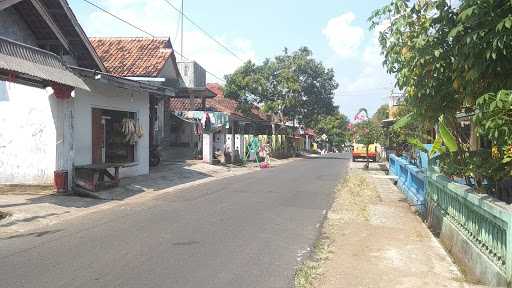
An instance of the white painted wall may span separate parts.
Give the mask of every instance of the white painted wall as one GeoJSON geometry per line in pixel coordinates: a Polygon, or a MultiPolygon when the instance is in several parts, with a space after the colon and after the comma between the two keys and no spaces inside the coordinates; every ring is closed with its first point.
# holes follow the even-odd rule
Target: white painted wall
{"type": "Polygon", "coordinates": [[[192,61],[193,62],[178,62],[177,65],[181,75],[184,82],[184,86],[189,87],[206,87],[206,70],[196,62],[192,61]]]}
{"type": "Polygon", "coordinates": [[[75,165],[83,165],[92,163],[92,108],[96,108],[134,112],[137,113],[137,117],[144,130],[144,135],[136,144],[135,152],[136,166],[122,169],[120,171],[121,177],[126,177],[140,175],[149,174],[149,95],[146,93],[117,88],[97,81],[89,80],[84,80],[92,92],[79,89],[75,90],[74,107],[74,161],[75,165]]]}
{"type": "MultiPolygon", "coordinates": [[[[226,148],[229,153],[230,152],[232,151],[232,146],[231,148],[232,144],[231,146],[232,142],[231,140],[232,138],[232,134],[227,134],[225,135],[226,139],[225,138],[226,148]]],[[[236,148],[236,143],[235,146],[236,148]]]]}
{"type": "Polygon", "coordinates": [[[175,67],[171,58],[168,58],[162,69],[159,74],[159,77],[162,77],[168,79],[177,79],[177,72],[175,67]]]}
{"type": "MultiPolygon", "coordinates": [[[[234,143],[235,147],[234,150],[238,152],[240,157],[244,157],[245,156],[244,135],[242,134],[235,134],[234,143]]],[[[232,150],[232,134],[226,134],[226,147],[229,152],[233,151],[232,150]]]]}
{"type": "Polygon", "coordinates": [[[63,169],[69,171],[69,183],[71,183],[73,165],[83,165],[92,163],[92,108],[99,108],[135,112],[144,130],[144,135],[136,145],[135,155],[137,166],[121,169],[120,173],[121,177],[149,174],[149,98],[147,93],[137,92],[132,92],[94,81],[85,80],[93,93],[79,89],[75,91],[75,97],[67,100],[58,100],[53,95],[51,89],[46,90],[0,81],[0,184],[53,184],[53,174],[55,170],[63,169]]]}
{"type": "Polygon", "coordinates": [[[17,84],[0,81],[0,184],[53,184],[53,175],[56,165],[56,131],[52,113],[56,106],[56,100],[51,91],[31,87],[17,84]]]}

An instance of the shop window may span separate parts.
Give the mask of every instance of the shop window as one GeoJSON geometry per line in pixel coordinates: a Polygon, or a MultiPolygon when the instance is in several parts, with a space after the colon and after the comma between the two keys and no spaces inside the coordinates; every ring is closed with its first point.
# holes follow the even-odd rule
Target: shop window
{"type": "Polygon", "coordinates": [[[93,109],[93,125],[92,129],[93,139],[93,163],[130,163],[135,162],[135,138],[130,139],[124,131],[123,133],[123,123],[125,119],[132,119],[136,124],[136,113],[132,112],[101,109],[93,109]]]}

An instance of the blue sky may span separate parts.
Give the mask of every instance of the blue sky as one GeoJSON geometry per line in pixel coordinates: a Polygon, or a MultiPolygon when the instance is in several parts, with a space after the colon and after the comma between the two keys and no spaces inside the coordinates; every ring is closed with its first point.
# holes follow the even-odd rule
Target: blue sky
{"type": "MultiPolygon", "coordinates": [[[[367,107],[372,114],[381,104],[387,103],[387,98],[393,85],[393,79],[385,73],[381,65],[381,58],[376,40],[376,33],[368,30],[367,18],[373,10],[383,5],[388,1],[380,0],[326,0],[322,1],[288,0],[265,0],[253,1],[231,0],[206,1],[201,0],[185,0],[185,12],[188,16],[244,59],[251,59],[258,62],[281,52],[285,46],[291,50],[305,45],[312,49],[315,57],[323,61],[326,66],[334,68],[340,87],[335,96],[335,102],[347,116],[352,117],[360,107],[367,107]]],[[[180,47],[179,38],[176,34],[179,14],[166,4],[164,0],[89,0],[106,8],[155,35],[171,37],[176,49],[180,47]]],[[[242,63],[200,32],[185,20],[184,47],[184,54],[189,58],[196,60],[208,70],[220,76],[231,72],[242,63]]],[[[90,36],[145,36],[142,33],[100,11],[81,0],[69,0],[70,4],[86,32],[90,36]]],[[[182,0],[169,0],[179,8],[182,0]]],[[[217,81],[210,76],[208,81],[217,81]]]]}

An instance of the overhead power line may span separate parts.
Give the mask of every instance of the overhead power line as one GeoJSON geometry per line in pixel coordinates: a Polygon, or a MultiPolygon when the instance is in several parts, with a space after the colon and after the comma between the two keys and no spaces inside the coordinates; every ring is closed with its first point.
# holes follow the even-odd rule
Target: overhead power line
{"type": "Polygon", "coordinates": [[[393,87],[383,87],[381,88],[376,88],[359,90],[355,90],[341,91],[340,94],[343,95],[347,95],[366,94],[370,94],[379,93],[383,91],[389,91],[393,89],[393,87]]]}
{"type": "MultiPolygon", "coordinates": [[[[120,21],[145,34],[151,37],[152,38],[157,38],[155,35],[140,27],[120,17],[106,9],[88,0],[81,0],[92,6],[103,12],[120,21]]],[[[211,72],[205,69],[205,72],[223,83],[225,80],[211,72]]],[[[174,49],[173,48],[173,52],[177,54],[187,61],[191,61],[191,60],[179,52],[174,49]]]]}
{"type": "Polygon", "coordinates": [[[233,56],[239,60],[239,61],[244,62],[244,60],[233,51],[209,33],[207,31],[194,21],[182,11],[175,6],[175,5],[170,2],[170,0],[164,0],[169,6],[179,13],[192,24],[197,28],[204,34],[209,38],[220,46],[227,51],[233,56]]]}
{"type": "Polygon", "coordinates": [[[116,15],[102,7],[88,0],[81,0],[109,15],[126,24],[152,37],[152,38],[156,38],[156,36],[141,28],[116,15]]]}

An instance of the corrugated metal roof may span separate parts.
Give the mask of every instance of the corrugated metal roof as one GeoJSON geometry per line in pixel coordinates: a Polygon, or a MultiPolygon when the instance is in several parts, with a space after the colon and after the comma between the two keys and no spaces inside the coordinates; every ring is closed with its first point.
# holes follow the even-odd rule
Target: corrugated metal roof
{"type": "Polygon", "coordinates": [[[69,70],[62,61],[60,57],[50,52],[30,46],[1,37],[0,38],[0,69],[10,71],[16,72],[28,75],[48,81],[62,84],[87,90],[89,90],[88,86],[78,77],[69,70]]]}
{"type": "Polygon", "coordinates": [[[92,70],[78,67],[69,66],[69,69],[77,75],[81,77],[114,85],[121,88],[130,89],[140,90],[148,92],[154,96],[159,96],[164,98],[173,97],[175,96],[175,92],[174,88],[169,87],[162,85],[149,83],[144,81],[138,81],[110,74],[92,70]]]}

